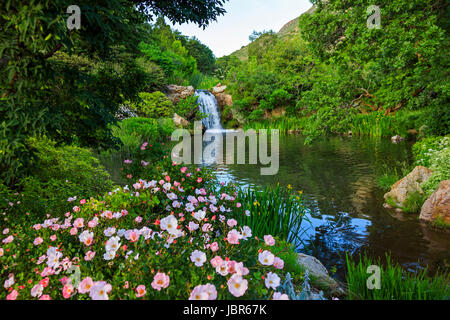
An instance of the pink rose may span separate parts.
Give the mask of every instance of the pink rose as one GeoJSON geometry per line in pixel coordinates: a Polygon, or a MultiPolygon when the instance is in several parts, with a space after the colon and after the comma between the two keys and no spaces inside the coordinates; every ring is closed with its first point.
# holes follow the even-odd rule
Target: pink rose
{"type": "Polygon", "coordinates": [[[217,242],[215,242],[211,244],[210,248],[212,251],[213,252],[217,252],[219,250],[219,246],[217,242]]]}
{"type": "Polygon", "coordinates": [[[156,290],[161,291],[162,288],[166,288],[169,286],[170,280],[169,276],[164,273],[162,273],[158,272],[155,276],[153,281],[151,285],[156,290]]]}
{"type": "Polygon", "coordinates": [[[145,296],[146,292],[146,287],[143,285],[139,285],[136,289],[136,297],[139,298],[145,296]]]}
{"type": "Polygon", "coordinates": [[[234,219],[230,219],[227,221],[227,225],[231,228],[237,225],[237,221],[234,219]]]}
{"type": "Polygon", "coordinates": [[[9,295],[7,295],[6,299],[9,300],[16,300],[19,294],[17,290],[13,290],[9,295]]]}
{"type": "Polygon", "coordinates": [[[223,259],[219,256],[217,256],[210,260],[212,266],[214,267],[212,268],[217,268],[219,266],[223,263],[223,259]]]}
{"type": "Polygon", "coordinates": [[[275,244],[275,239],[270,235],[266,235],[264,236],[264,240],[266,244],[266,245],[270,246],[274,246],[275,244]]]}

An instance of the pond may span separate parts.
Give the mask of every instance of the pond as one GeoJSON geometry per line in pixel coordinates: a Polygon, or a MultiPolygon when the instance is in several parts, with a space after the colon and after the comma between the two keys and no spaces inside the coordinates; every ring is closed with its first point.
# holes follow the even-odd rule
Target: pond
{"type": "Polygon", "coordinates": [[[450,236],[447,232],[435,229],[420,221],[417,214],[404,214],[385,209],[383,196],[385,192],[377,185],[377,175],[412,163],[411,146],[407,141],[395,145],[388,139],[377,139],[361,137],[347,137],[335,136],[322,139],[309,146],[304,145],[305,137],[298,135],[280,136],[280,166],[278,174],[274,176],[260,176],[260,165],[219,165],[211,167],[221,181],[237,183],[247,187],[259,185],[284,186],[292,185],[293,190],[302,190],[307,217],[303,224],[306,232],[302,235],[303,244],[299,249],[303,252],[314,255],[330,270],[336,268],[336,276],[343,280],[345,269],[345,252],[352,256],[366,252],[368,256],[384,258],[386,252],[390,252],[393,261],[402,265],[405,269],[414,270],[428,265],[431,271],[448,266],[450,259],[450,236]]]}
{"type": "MultiPolygon", "coordinates": [[[[334,136],[322,139],[309,146],[304,144],[305,137],[298,135],[280,136],[279,171],[276,176],[261,176],[260,165],[214,165],[210,166],[221,182],[232,182],[246,187],[261,186],[275,186],[279,184],[284,187],[291,185],[294,191],[303,191],[303,199],[307,217],[303,223],[302,243],[298,246],[299,251],[315,256],[330,270],[335,269],[337,278],[345,281],[345,252],[354,257],[362,253],[374,258],[384,258],[386,253],[390,253],[393,261],[402,265],[405,269],[413,271],[428,266],[433,273],[438,268],[447,268],[450,260],[450,236],[448,232],[436,229],[418,220],[418,214],[405,214],[385,209],[383,196],[385,192],[377,185],[377,177],[384,172],[412,164],[411,144],[405,141],[395,145],[388,139],[378,139],[356,136],[352,137],[334,136]]],[[[120,155],[114,155],[102,161],[117,183],[125,182],[119,177],[123,159],[120,155]]]]}

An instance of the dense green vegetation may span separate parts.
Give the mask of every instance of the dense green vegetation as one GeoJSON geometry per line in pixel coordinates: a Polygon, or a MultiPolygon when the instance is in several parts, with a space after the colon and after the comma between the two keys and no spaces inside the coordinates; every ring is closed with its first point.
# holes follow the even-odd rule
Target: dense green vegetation
{"type": "MultiPolygon", "coordinates": [[[[17,186],[21,179],[31,174],[33,168],[38,166],[32,146],[26,142],[28,137],[44,133],[52,140],[60,144],[75,143],[82,147],[107,148],[116,146],[116,141],[111,134],[110,128],[117,120],[116,115],[123,104],[147,104],[148,94],[163,90],[167,83],[183,84],[201,80],[200,71],[211,72],[214,57],[211,51],[197,40],[186,38],[165,24],[163,17],[178,23],[192,22],[204,27],[224,13],[223,1],[200,1],[176,4],[170,1],[121,0],[105,1],[81,1],[77,3],[82,13],[81,28],[69,30],[66,25],[69,14],[64,13],[71,2],[64,0],[53,1],[37,0],[31,6],[27,1],[9,0],[0,9],[0,23],[2,27],[0,38],[0,116],[1,120],[0,141],[0,179],[10,187],[17,186]]],[[[147,112],[146,116],[160,117],[159,113],[152,115],[147,112]]]]}
{"type": "MultiPolygon", "coordinates": [[[[382,29],[368,29],[366,9],[373,3],[363,0],[349,2],[341,0],[319,1],[313,1],[315,8],[299,18],[299,32],[295,32],[290,24],[278,34],[271,31],[256,32],[251,36],[252,44],[230,56],[218,59],[217,64],[224,82],[228,84],[235,101],[234,109],[242,114],[248,127],[257,126],[254,122],[269,122],[267,126],[274,126],[273,118],[280,115],[271,111],[276,108],[283,109],[288,117],[309,118],[301,124],[301,130],[311,138],[330,133],[348,133],[378,136],[407,135],[409,130],[421,128],[429,134],[438,135],[447,135],[450,125],[449,93],[448,74],[449,58],[447,54],[450,42],[448,35],[448,4],[444,1],[398,1],[380,4],[382,29]]],[[[292,129],[297,129],[298,124],[294,123],[292,129]]]]}
{"type": "Polygon", "coordinates": [[[371,289],[367,287],[368,275],[368,268],[371,266],[382,266],[380,260],[374,261],[366,256],[356,259],[352,259],[347,256],[347,262],[348,274],[347,279],[349,299],[356,300],[449,300],[450,275],[448,273],[438,274],[433,277],[429,276],[428,271],[424,270],[414,273],[404,271],[399,265],[392,263],[389,256],[386,257],[386,265],[380,268],[380,289],[371,289]]]}

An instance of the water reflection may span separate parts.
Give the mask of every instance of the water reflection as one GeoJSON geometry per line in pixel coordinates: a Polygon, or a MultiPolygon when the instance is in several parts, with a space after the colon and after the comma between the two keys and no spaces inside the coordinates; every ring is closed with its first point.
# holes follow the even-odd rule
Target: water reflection
{"type": "Polygon", "coordinates": [[[363,251],[374,257],[384,257],[386,251],[391,251],[393,259],[406,267],[415,268],[429,264],[432,270],[438,267],[445,267],[445,259],[450,260],[450,237],[448,233],[433,229],[417,220],[417,215],[402,215],[398,216],[383,208],[383,191],[376,186],[376,175],[387,166],[392,167],[400,167],[403,162],[412,163],[409,143],[393,144],[388,140],[353,137],[331,137],[309,146],[304,146],[304,137],[299,136],[280,137],[280,170],[276,176],[261,176],[259,165],[215,165],[211,166],[218,176],[219,181],[238,183],[246,187],[258,185],[268,185],[275,186],[279,183],[283,186],[292,185],[295,190],[302,190],[309,223],[305,222],[306,231],[302,236],[305,243],[300,250],[314,255],[330,267],[336,266],[341,279],[344,273],[345,251],[354,256],[363,251]]]}

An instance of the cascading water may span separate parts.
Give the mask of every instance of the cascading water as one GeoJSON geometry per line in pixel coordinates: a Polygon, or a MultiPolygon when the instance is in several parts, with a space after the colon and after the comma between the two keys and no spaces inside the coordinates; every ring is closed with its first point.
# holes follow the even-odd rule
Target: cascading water
{"type": "Polygon", "coordinates": [[[220,117],[218,104],[216,99],[213,94],[206,90],[196,90],[195,95],[199,97],[198,102],[201,113],[207,115],[207,118],[203,119],[203,123],[207,130],[223,130],[220,117]]]}

